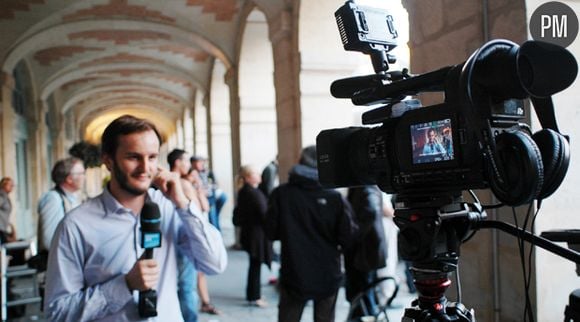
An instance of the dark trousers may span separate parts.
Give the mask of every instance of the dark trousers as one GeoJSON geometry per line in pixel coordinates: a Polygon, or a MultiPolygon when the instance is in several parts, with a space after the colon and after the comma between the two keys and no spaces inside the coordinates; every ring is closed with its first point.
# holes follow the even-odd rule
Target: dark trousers
{"type": "Polygon", "coordinates": [[[261,286],[260,282],[261,272],[261,261],[257,259],[250,256],[250,263],[248,271],[247,283],[246,292],[246,299],[249,301],[253,301],[257,300],[261,298],[261,286]]]}
{"type": "MultiPolygon", "coordinates": [[[[304,308],[307,302],[307,300],[296,297],[287,291],[284,286],[280,285],[280,294],[278,316],[278,322],[300,322],[304,308]]],[[[334,322],[335,316],[335,309],[338,291],[326,298],[318,300],[314,300],[314,322],[334,322]]]]}

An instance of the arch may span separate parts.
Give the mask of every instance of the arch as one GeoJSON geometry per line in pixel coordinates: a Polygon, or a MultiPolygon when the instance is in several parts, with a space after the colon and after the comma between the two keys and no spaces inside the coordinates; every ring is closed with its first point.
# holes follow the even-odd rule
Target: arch
{"type": "MultiPolygon", "coordinates": [[[[93,65],[87,63],[105,57],[107,57],[119,51],[115,51],[104,51],[90,57],[79,60],[76,64],[70,64],[57,71],[48,79],[43,83],[41,91],[41,97],[48,97],[54,91],[64,84],[74,81],[75,79],[86,77],[86,73],[95,72],[101,70],[111,70],[115,68],[125,69],[130,68],[155,69],[168,74],[174,74],[190,82],[197,87],[206,89],[205,80],[195,77],[200,73],[196,73],[196,67],[202,64],[194,64],[188,69],[183,66],[179,66],[166,61],[158,63],[152,62],[148,63],[144,62],[123,62],[93,65]]],[[[153,59],[160,59],[153,55],[141,54],[141,56],[153,59]]],[[[210,64],[205,62],[204,66],[210,64]]]]}
{"type": "Polygon", "coordinates": [[[76,21],[63,23],[43,30],[24,39],[17,41],[9,51],[2,67],[3,71],[11,71],[17,62],[33,52],[51,47],[55,45],[64,44],[68,45],[78,43],[62,36],[71,31],[78,32],[103,29],[103,26],[109,26],[109,28],[121,30],[135,30],[140,31],[149,30],[153,32],[171,35],[171,39],[186,46],[195,47],[199,47],[207,52],[211,55],[221,60],[226,66],[231,67],[232,63],[232,58],[228,56],[226,52],[209,39],[198,34],[175,26],[146,21],[97,20],[99,21],[76,21]]]}
{"type": "MultiPolygon", "coordinates": [[[[191,84],[192,87],[197,87],[201,85],[198,80],[193,78],[190,74],[175,68],[153,64],[148,64],[138,63],[136,64],[115,64],[100,66],[93,66],[77,69],[69,69],[66,74],[56,75],[42,85],[41,98],[44,99],[61,86],[72,81],[90,76],[90,72],[98,75],[99,72],[108,71],[114,72],[115,68],[124,69],[147,70],[151,70],[151,73],[157,73],[169,75],[173,75],[191,84]]],[[[188,97],[184,97],[185,100],[188,97]]]]}
{"type": "Polygon", "coordinates": [[[96,110],[87,115],[86,119],[79,122],[83,125],[83,137],[86,141],[99,144],[101,135],[105,128],[111,121],[124,114],[129,114],[150,120],[155,120],[155,124],[159,131],[164,141],[172,134],[176,132],[175,123],[175,119],[159,112],[155,106],[134,104],[130,104],[126,105],[119,105],[109,108],[105,111],[96,110]],[[91,120],[90,122],[84,120],[91,120]]]}
{"type": "Polygon", "coordinates": [[[103,97],[118,97],[123,92],[131,93],[131,95],[137,94],[146,97],[150,97],[154,99],[162,99],[167,102],[167,106],[175,106],[184,107],[189,105],[189,103],[178,95],[177,94],[160,89],[153,84],[144,83],[139,85],[136,84],[121,86],[114,84],[109,85],[104,83],[105,86],[86,86],[92,89],[87,88],[79,91],[74,95],[70,96],[71,100],[64,103],[71,106],[68,108],[71,109],[80,116],[84,112],[79,110],[77,104],[93,96],[99,96],[104,93],[103,97]]]}
{"type": "Polygon", "coordinates": [[[252,164],[260,167],[264,166],[272,160],[277,153],[277,130],[276,105],[274,81],[274,65],[272,45],[268,37],[268,26],[265,14],[255,6],[247,15],[245,26],[239,40],[241,44],[239,51],[239,69],[240,123],[240,147],[241,164],[252,164]],[[259,151],[255,149],[255,145],[262,147],[259,151]],[[260,89],[258,96],[256,88],[260,89]]]}

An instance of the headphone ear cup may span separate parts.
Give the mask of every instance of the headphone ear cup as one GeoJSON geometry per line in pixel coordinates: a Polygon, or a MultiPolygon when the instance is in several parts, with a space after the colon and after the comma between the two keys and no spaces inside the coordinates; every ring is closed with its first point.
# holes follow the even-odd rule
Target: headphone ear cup
{"type": "Polygon", "coordinates": [[[532,137],[539,149],[542,157],[544,172],[544,181],[542,187],[538,196],[538,200],[545,199],[555,192],[562,182],[568,169],[570,161],[570,147],[568,142],[564,136],[550,129],[543,129],[543,130],[536,132],[532,137]]]}
{"type": "Polygon", "coordinates": [[[496,136],[496,159],[503,171],[503,182],[500,183],[489,163],[488,170],[490,186],[497,198],[505,204],[512,206],[517,206],[531,202],[539,193],[543,183],[543,167],[541,154],[539,149],[535,143],[529,135],[521,131],[512,131],[508,132],[504,132],[496,136]]]}

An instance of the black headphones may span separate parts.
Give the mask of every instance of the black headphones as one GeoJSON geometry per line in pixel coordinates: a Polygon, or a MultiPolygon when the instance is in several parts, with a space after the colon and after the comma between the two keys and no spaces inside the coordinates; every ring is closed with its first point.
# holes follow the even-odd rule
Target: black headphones
{"type": "Polygon", "coordinates": [[[487,43],[472,55],[465,63],[461,72],[461,85],[467,96],[467,103],[472,109],[470,119],[478,129],[478,137],[482,143],[486,152],[487,174],[490,187],[498,199],[506,205],[517,206],[546,198],[555,192],[562,182],[568,169],[570,161],[570,148],[568,138],[560,133],[556,123],[551,95],[562,90],[572,84],[577,74],[577,65],[573,56],[563,48],[542,42],[526,42],[520,47],[511,41],[503,40],[496,40],[487,43]],[[530,98],[542,125],[543,129],[531,135],[523,127],[507,130],[494,136],[491,130],[488,113],[481,106],[482,97],[486,95],[503,98],[530,98]]]}

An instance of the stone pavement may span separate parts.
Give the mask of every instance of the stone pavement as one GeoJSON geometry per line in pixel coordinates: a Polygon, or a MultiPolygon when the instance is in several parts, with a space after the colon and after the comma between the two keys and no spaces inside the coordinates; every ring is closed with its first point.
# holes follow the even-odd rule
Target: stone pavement
{"type": "MultiPolygon", "coordinates": [[[[266,266],[262,266],[262,297],[270,304],[265,308],[250,307],[245,300],[245,290],[248,267],[249,263],[248,256],[244,251],[228,249],[229,261],[227,269],[222,275],[208,277],[208,284],[212,303],[223,313],[217,316],[200,313],[200,322],[277,322],[277,313],[278,293],[275,286],[267,285],[270,277],[276,276],[277,272],[274,266],[274,272],[270,272],[266,266]]],[[[404,311],[404,307],[409,306],[414,296],[408,293],[406,286],[402,283],[398,294],[393,303],[394,308],[388,311],[390,321],[400,321],[404,311]]],[[[344,296],[344,289],[341,289],[337,300],[336,317],[336,322],[344,322],[348,313],[349,305],[344,296]]],[[[304,311],[301,322],[313,322],[312,306],[310,302],[304,311]]],[[[224,239],[227,245],[233,245],[233,232],[231,228],[223,228],[224,239]]]]}

